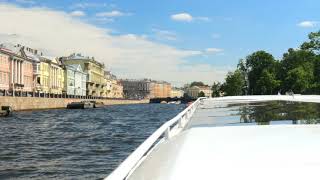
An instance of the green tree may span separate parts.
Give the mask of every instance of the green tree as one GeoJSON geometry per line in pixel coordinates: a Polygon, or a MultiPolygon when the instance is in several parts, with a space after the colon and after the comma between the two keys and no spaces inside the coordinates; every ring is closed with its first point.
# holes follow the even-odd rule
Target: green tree
{"type": "Polygon", "coordinates": [[[308,35],[309,41],[305,42],[301,45],[301,49],[304,50],[312,51],[318,54],[320,53],[320,31],[316,32],[312,32],[308,35]]]}
{"type": "MultiPolygon", "coordinates": [[[[308,70],[308,67],[299,66],[299,67],[293,69],[288,72],[285,80],[286,84],[289,89],[293,90],[294,93],[299,93],[303,94],[303,93],[307,92],[308,89],[311,88],[313,77],[313,72],[308,70]]],[[[310,65],[311,67],[311,64],[310,65]]]]}
{"type": "Polygon", "coordinates": [[[199,81],[195,81],[191,83],[190,86],[190,87],[197,86],[205,86],[205,84],[204,83],[200,81],[198,82],[199,81]]]}
{"type": "Polygon", "coordinates": [[[317,82],[314,81],[318,74],[316,65],[317,63],[317,55],[311,51],[305,50],[299,50],[289,49],[287,53],[285,53],[281,62],[281,71],[280,76],[282,81],[283,81],[281,89],[285,91],[291,90],[295,93],[314,93],[317,89],[317,82]]]}
{"type": "Polygon", "coordinates": [[[260,91],[264,88],[260,88],[261,82],[260,78],[261,78],[263,72],[267,75],[265,71],[272,75],[269,76],[277,79],[277,71],[278,63],[271,54],[268,53],[264,51],[257,51],[248,56],[247,56],[245,60],[241,60],[238,65],[238,69],[243,73],[246,80],[246,84],[247,88],[249,94],[264,94],[264,92],[260,91]],[[259,79],[260,80],[260,84],[258,84],[259,79]]]}
{"type": "Polygon", "coordinates": [[[268,95],[266,94],[270,95],[275,93],[279,90],[280,84],[281,81],[276,79],[276,77],[275,73],[271,73],[267,70],[263,70],[260,77],[259,78],[257,82],[257,92],[258,90],[261,94],[268,95]]]}
{"type": "Polygon", "coordinates": [[[240,70],[236,70],[235,72],[229,72],[226,78],[226,81],[223,86],[224,91],[227,96],[232,96],[243,95],[243,91],[245,86],[245,80],[243,74],[240,70]]]}
{"type": "Polygon", "coordinates": [[[198,97],[205,97],[205,93],[202,91],[201,90],[198,94],[198,97]]]}
{"type": "Polygon", "coordinates": [[[312,86],[312,93],[315,94],[320,94],[320,56],[317,56],[317,58],[314,62],[314,84],[312,86]]]}
{"type": "Polygon", "coordinates": [[[214,83],[211,88],[212,92],[212,97],[220,97],[221,87],[221,83],[217,82],[219,83],[214,83]]]}
{"type": "Polygon", "coordinates": [[[305,64],[306,63],[314,63],[316,59],[316,55],[312,52],[304,50],[295,50],[291,48],[287,50],[289,51],[283,55],[283,58],[281,62],[282,70],[285,72],[293,69],[305,64]]]}

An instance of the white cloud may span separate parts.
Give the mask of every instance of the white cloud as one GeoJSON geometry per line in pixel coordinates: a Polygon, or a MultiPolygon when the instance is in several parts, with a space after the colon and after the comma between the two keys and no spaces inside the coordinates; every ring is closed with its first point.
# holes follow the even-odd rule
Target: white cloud
{"type": "Polygon", "coordinates": [[[161,40],[175,41],[177,40],[177,36],[176,33],[175,33],[171,31],[165,30],[154,28],[153,27],[152,32],[154,32],[155,33],[156,39],[161,40]]]}
{"type": "Polygon", "coordinates": [[[175,21],[177,21],[190,22],[194,19],[193,18],[190,14],[186,13],[181,13],[177,14],[171,15],[171,19],[175,21]]]}
{"type": "Polygon", "coordinates": [[[32,0],[16,0],[17,3],[26,4],[32,5],[36,3],[32,0]]]}
{"type": "Polygon", "coordinates": [[[218,39],[221,38],[221,35],[217,33],[214,33],[210,36],[214,39],[218,39]]]}
{"type": "Polygon", "coordinates": [[[208,17],[196,17],[193,19],[206,22],[210,22],[212,20],[208,17]]]}
{"type": "Polygon", "coordinates": [[[217,48],[208,48],[204,51],[207,53],[219,53],[225,51],[223,49],[217,48]]]}
{"type": "Polygon", "coordinates": [[[212,20],[208,17],[193,17],[191,14],[187,13],[178,13],[180,14],[175,14],[171,15],[171,19],[175,21],[187,22],[198,21],[209,22],[212,20]]]}
{"type": "Polygon", "coordinates": [[[119,17],[129,15],[129,13],[124,13],[120,11],[114,10],[115,11],[105,12],[101,12],[96,14],[97,17],[119,17]]]}
{"type": "Polygon", "coordinates": [[[20,43],[30,47],[37,48],[47,53],[48,56],[59,56],[68,55],[75,52],[79,52],[90,56],[94,56],[97,60],[106,64],[107,69],[111,70],[120,77],[125,78],[149,78],[161,80],[166,80],[180,85],[193,80],[200,80],[211,84],[213,81],[222,80],[227,70],[221,69],[208,64],[187,64],[185,59],[194,56],[198,56],[203,53],[199,51],[181,50],[171,46],[153,42],[145,38],[145,36],[140,36],[132,34],[115,36],[111,34],[108,29],[102,29],[73,17],[69,13],[42,8],[23,8],[0,3],[0,21],[2,25],[0,29],[0,42],[20,43]],[[63,28],[58,31],[54,30],[59,27],[63,28]],[[30,19],[36,19],[36,21],[30,21],[30,19]]]}
{"type": "Polygon", "coordinates": [[[109,5],[106,3],[101,3],[85,2],[80,2],[82,3],[77,3],[72,5],[71,8],[78,9],[78,8],[82,9],[89,8],[97,8],[106,7],[109,5]]]}
{"type": "Polygon", "coordinates": [[[103,17],[97,17],[92,20],[100,24],[105,24],[114,22],[114,19],[113,18],[103,17]]]}
{"type": "Polygon", "coordinates": [[[76,11],[72,11],[70,14],[71,16],[78,17],[82,17],[86,15],[85,12],[77,10],[76,11]]]}
{"type": "Polygon", "coordinates": [[[317,21],[303,21],[297,24],[297,25],[304,28],[312,28],[317,26],[319,22],[317,21]]]}

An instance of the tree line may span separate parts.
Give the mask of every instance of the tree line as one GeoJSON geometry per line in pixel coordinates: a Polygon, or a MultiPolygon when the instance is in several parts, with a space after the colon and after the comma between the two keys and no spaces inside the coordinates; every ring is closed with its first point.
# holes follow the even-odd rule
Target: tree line
{"type": "Polygon", "coordinates": [[[292,92],[296,94],[320,94],[320,31],[316,32],[313,32],[308,35],[308,40],[302,44],[299,48],[295,49],[291,48],[283,54],[283,57],[279,60],[275,59],[273,55],[265,51],[257,51],[240,60],[235,71],[228,73],[224,83],[214,83],[212,87],[214,97],[220,96],[220,92],[224,92],[224,95],[230,96],[241,95],[269,95],[281,93],[292,92]]]}

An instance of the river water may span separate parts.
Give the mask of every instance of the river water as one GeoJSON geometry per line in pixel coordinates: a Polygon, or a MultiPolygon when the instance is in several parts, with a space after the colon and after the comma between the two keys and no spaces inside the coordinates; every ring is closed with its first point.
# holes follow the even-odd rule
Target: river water
{"type": "MultiPolygon", "coordinates": [[[[108,106],[103,108],[79,110],[56,110],[17,112],[11,117],[0,119],[0,179],[101,179],[105,177],[114,169],[140,144],[159,127],[184,109],[186,105],[148,104],[142,105],[130,105],[108,106]]],[[[271,125],[286,124],[320,124],[320,103],[298,103],[278,101],[270,102],[246,103],[217,103],[212,106],[196,110],[195,118],[199,115],[203,117],[197,121],[190,120],[189,127],[206,126],[271,125]],[[207,116],[200,115],[198,111],[205,111],[207,116]]]]}
{"type": "Polygon", "coordinates": [[[140,105],[124,105],[108,106],[103,108],[79,110],[54,110],[17,112],[11,117],[0,119],[0,179],[100,179],[105,177],[137,147],[163,123],[173,117],[184,109],[186,105],[148,104],[140,105]]]}

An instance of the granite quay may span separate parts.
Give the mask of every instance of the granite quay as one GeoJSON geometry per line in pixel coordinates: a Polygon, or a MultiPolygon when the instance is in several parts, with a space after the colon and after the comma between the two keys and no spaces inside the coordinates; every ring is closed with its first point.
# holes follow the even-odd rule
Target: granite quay
{"type": "Polygon", "coordinates": [[[73,102],[90,101],[94,101],[98,103],[103,103],[103,105],[109,105],[130,104],[140,104],[149,103],[149,99],[136,100],[132,100],[116,98],[107,98],[88,96],[81,96],[62,94],[39,93],[25,92],[21,92],[17,91],[13,93],[5,91],[0,91],[0,106],[10,106],[13,110],[17,111],[26,110],[49,109],[53,109],[66,108],[67,104],[73,102]]]}

